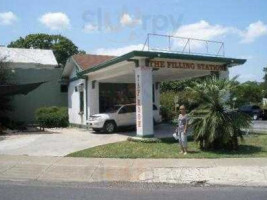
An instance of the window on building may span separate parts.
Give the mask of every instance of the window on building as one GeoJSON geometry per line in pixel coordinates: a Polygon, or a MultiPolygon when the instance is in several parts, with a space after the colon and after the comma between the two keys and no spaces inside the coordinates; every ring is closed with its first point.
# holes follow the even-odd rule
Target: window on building
{"type": "Polygon", "coordinates": [[[115,105],[121,105],[135,103],[135,84],[129,83],[131,84],[125,83],[99,83],[99,91],[100,113],[104,113],[115,105]]]}
{"type": "Polygon", "coordinates": [[[60,91],[63,93],[67,93],[68,91],[68,85],[61,85],[60,87],[60,91]]]}
{"type": "Polygon", "coordinates": [[[84,110],[84,84],[80,84],[78,87],[79,92],[79,96],[80,108],[80,113],[83,114],[84,110]]]}
{"type": "Polygon", "coordinates": [[[80,95],[80,112],[81,114],[84,110],[84,92],[82,91],[78,92],[80,93],[79,97],[80,95]]]}

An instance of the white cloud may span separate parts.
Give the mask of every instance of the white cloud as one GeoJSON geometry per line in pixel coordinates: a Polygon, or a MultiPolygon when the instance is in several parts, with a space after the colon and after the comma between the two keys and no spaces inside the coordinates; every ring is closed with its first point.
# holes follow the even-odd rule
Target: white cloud
{"type": "Polygon", "coordinates": [[[245,72],[240,73],[240,69],[238,72],[232,72],[231,68],[230,71],[230,78],[232,78],[236,76],[237,76],[237,80],[242,83],[246,82],[247,81],[259,81],[259,76],[255,74],[251,74],[251,73],[249,74],[245,72]]]}
{"type": "Polygon", "coordinates": [[[65,13],[60,12],[56,12],[52,13],[50,12],[45,14],[40,17],[39,21],[47,27],[52,30],[59,30],[66,29],[70,27],[70,21],[68,17],[65,13]]]}
{"type": "Polygon", "coordinates": [[[83,28],[83,31],[87,33],[90,33],[98,30],[98,26],[91,24],[87,23],[89,24],[85,24],[83,28]]]}
{"type": "Polygon", "coordinates": [[[224,35],[230,32],[231,30],[231,28],[222,26],[220,25],[212,25],[207,22],[208,21],[202,20],[198,22],[193,24],[184,25],[178,28],[174,33],[175,36],[187,37],[194,38],[202,39],[207,40],[211,40],[224,35]]]}
{"type": "Polygon", "coordinates": [[[108,55],[119,56],[134,50],[142,50],[144,45],[142,44],[138,44],[136,45],[131,45],[119,48],[101,48],[97,49],[94,53],[101,55],[108,55]]]}
{"type": "MultiPolygon", "coordinates": [[[[172,33],[172,35],[177,36],[188,38],[193,38],[207,40],[217,40],[229,34],[233,34],[243,38],[243,40],[246,39],[246,41],[254,41],[258,37],[267,34],[267,26],[260,21],[251,24],[247,27],[245,31],[243,31],[234,27],[218,25],[218,24],[213,25],[208,22],[204,20],[199,21],[199,22],[182,26],[172,33]]],[[[143,44],[138,44],[136,45],[129,45],[124,47],[118,48],[101,48],[97,49],[94,53],[104,55],[113,55],[118,56],[129,52],[135,50],[143,50],[143,44]]],[[[206,43],[201,42],[205,45],[198,43],[192,43],[190,47],[193,49],[196,48],[202,48],[203,46],[206,51],[206,43]]],[[[186,42],[186,40],[183,42],[179,41],[180,43],[177,42],[173,44],[175,49],[175,47],[183,48],[186,42]]],[[[218,48],[220,48],[220,44],[219,43],[217,47],[213,46],[215,52],[218,53],[218,48]]],[[[253,59],[253,56],[243,56],[247,59],[253,59]]],[[[150,48],[154,48],[152,45],[150,48]]],[[[147,48],[144,49],[147,50],[147,48]]],[[[156,43],[157,45],[157,40],[156,43]]],[[[213,52],[208,52],[211,53],[213,52]]]]}
{"type": "Polygon", "coordinates": [[[249,43],[254,42],[257,38],[267,34],[267,25],[260,21],[256,21],[258,22],[252,23],[247,27],[245,31],[241,31],[240,34],[242,38],[241,42],[244,43],[249,43]]]}
{"type": "Polygon", "coordinates": [[[4,12],[0,13],[0,24],[5,25],[9,25],[13,24],[16,20],[17,21],[18,18],[17,17],[13,12],[9,11],[10,12],[4,12]]]}
{"type": "MultiPolygon", "coordinates": [[[[171,34],[178,37],[192,38],[196,39],[209,40],[216,40],[221,37],[223,37],[227,34],[231,32],[233,32],[233,28],[220,25],[213,25],[208,22],[204,20],[201,20],[201,21],[191,24],[184,25],[180,27],[175,31],[171,34]]],[[[173,44],[173,50],[182,51],[182,50],[189,51],[189,46],[187,42],[187,39],[174,39],[173,44]],[[187,47],[184,49],[185,45],[187,47]]],[[[190,50],[197,51],[195,50],[202,52],[202,51],[206,53],[207,46],[206,42],[195,40],[191,40],[190,43],[190,50]]],[[[211,53],[217,52],[220,48],[220,44],[213,43],[209,43],[209,46],[213,48],[212,52],[208,52],[211,53]]]]}
{"type": "MultiPolygon", "coordinates": [[[[180,27],[171,34],[177,36],[188,38],[193,38],[207,40],[220,40],[228,34],[232,34],[241,37],[241,43],[250,43],[255,41],[259,37],[267,34],[267,25],[260,21],[252,23],[244,30],[239,29],[234,27],[218,25],[218,24],[213,25],[208,22],[202,19],[201,21],[191,24],[184,25],[180,27]]],[[[204,51],[206,47],[206,43],[199,41],[190,41],[190,48],[194,50],[195,49],[201,49],[204,51]]],[[[174,41],[173,46],[176,50],[183,50],[183,48],[186,44],[187,40],[185,39],[178,39],[174,41]]],[[[212,44],[215,51],[220,48],[220,44],[213,43],[209,43],[209,47],[212,44]]]]}
{"type": "Polygon", "coordinates": [[[254,56],[250,55],[240,55],[242,56],[238,56],[238,58],[243,59],[245,59],[250,60],[256,58],[254,56]]]}
{"type": "Polygon", "coordinates": [[[140,19],[135,18],[137,19],[135,19],[132,15],[131,17],[128,13],[124,13],[121,17],[120,20],[120,24],[123,26],[134,26],[140,24],[142,24],[142,20],[140,19]]]}

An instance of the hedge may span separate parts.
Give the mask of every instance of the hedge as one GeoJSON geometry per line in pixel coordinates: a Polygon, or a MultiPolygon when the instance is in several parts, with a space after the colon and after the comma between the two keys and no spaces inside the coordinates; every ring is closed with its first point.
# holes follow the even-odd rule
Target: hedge
{"type": "Polygon", "coordinates": [[[68,118],[68,111],[66,107],[58,107],[52,106],[54,107],[42,107],[36,110],[35,115],[36,120],[40,127],[45,128],[63,127],[67,127],[69,125],[68,118]]]}

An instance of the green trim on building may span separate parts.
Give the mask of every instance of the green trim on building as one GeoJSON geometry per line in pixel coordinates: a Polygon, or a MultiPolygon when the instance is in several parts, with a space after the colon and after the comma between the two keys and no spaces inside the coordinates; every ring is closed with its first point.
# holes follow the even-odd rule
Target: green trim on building
{"type": "Polygon", "coordinates": [[[85,79],[86,81],[87,77],[88,76],[84,76],[77,74],[79,75],[70,79],[69,78],[69,82],[77,81],[77,80],[81,79],[85,79]]]}
{"type": "Polygon", "coordinates": [[[173,53],[160,52],[140,51],[133,51],[118,57],[112,59],[97,65],[77,73],[78,77],[107,67],[123,61],[126,61],[133,58],[134,57],[141,57],[153,59],[154,58],[176,59],[190,60],[203,61],[216,62],[225,63],[231,66],[232,65],[240,65],[245,63],[247,59],[237,59],[233,58],[217,57],[208,56],[194,55],[183,54],[173,53]]]}
{"type": "Polygon", "coordinates": [[[71,82],[81,79],[78,77],[74,77],[70,79],[69,78],[69,82],[71,82]]]}

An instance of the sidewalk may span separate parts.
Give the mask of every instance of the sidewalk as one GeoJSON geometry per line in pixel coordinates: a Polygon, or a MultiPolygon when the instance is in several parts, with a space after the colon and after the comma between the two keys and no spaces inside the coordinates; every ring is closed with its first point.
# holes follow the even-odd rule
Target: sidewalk
{"type": "Polygon", "coordinates": [[[71,182],[88,182],[111,181],[149,182],[175,183],[184,184],[204,183],[210,185],[228,185],[251,186],[267,186],[267,158],[251,158],[229,159],[119,159],[85,158],[55,157],[42,157],[18,156],[0,155],[0,180],[27,180],[71,182]]]}

